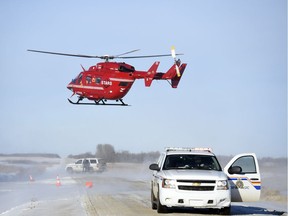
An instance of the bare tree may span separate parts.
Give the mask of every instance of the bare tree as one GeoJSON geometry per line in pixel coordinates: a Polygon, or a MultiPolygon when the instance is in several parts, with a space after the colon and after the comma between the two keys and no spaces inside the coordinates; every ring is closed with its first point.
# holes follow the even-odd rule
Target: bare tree
{"type": "Polygon", "coordinates": [[[115,160],[115,151],[113,146],[109,144],[98,144],[96,148],[96,157],[102,158],[108,162],[114,162],[115,160]]]}

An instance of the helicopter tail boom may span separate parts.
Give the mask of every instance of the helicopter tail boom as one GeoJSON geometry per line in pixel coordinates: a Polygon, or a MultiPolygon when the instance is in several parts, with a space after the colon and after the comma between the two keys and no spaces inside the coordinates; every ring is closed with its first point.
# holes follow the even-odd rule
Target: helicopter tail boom
{"type": "Polygon", "coordinates": [[[142,78],[144,79],[145,85],[146,87],[150,87],[152,83],[153,80],[170,80],[172,81],[168,83],[170,83],[172,88],[177,88],[185,69],[187,64],[186,63],[180,64],[173,64],[169,70],[165,73],[159,72],[158,73],[156,72],[160,62],[155,62],[150,68],[147,72],[139,71],[138,72],[136,76],[138,78],[142,78]]]}

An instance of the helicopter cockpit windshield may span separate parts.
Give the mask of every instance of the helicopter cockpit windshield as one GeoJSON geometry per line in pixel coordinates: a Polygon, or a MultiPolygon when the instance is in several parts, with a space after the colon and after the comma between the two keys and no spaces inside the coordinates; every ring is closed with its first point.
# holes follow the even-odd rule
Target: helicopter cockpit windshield
{"type": "Polygon", "coordinates": [[[83,74],[81,72],[76,78],[72,79],[72,83],[75,84],[80,84],[81,80],[82,82],[82,78],[83,74]]]}

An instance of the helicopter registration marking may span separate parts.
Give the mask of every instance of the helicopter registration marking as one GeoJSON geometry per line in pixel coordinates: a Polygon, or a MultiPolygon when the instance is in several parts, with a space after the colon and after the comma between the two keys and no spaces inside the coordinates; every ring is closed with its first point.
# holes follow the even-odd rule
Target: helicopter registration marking
{"type": "Polygon", "coordinates": [[[104,80],[100,82],[102,83],[100,84],[105,85],[112,85],[112,82],[107,80],[104,80]]]}

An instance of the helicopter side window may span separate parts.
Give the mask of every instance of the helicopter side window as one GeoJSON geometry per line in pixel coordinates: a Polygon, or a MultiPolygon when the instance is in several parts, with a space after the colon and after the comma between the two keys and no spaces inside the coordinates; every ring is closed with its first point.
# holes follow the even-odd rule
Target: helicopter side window
{"type": "Polygon", "coordinates": [[[82,74],[80,74],[78,78],[78,84],[81,84],[82,82],[82,74]]]}
{"type": "Polygon", "coordinates": [[[101,79],[102,78],[98,77],[96,79],[96,84],[100,84],[101,83],[101,79]]]}
{"type": "Polygon", "coordinates": [[[91,76],[87,76],[86,79],[86,84],[91,84],[92,77],[91,76]]]}
{"type": "Polygon", "coordinates": [[[119,86],[123,86],[124,87],[128,85],[128,82],[121,82],[120,81],[119,86]]]}
{"type": "Polygon", "coordinates": [[[120,65],[118,69],[120,72],[134,72],[135,70],[135,69],[132,65],[131,68],[129,68],[123,65],[120,65]]]}

